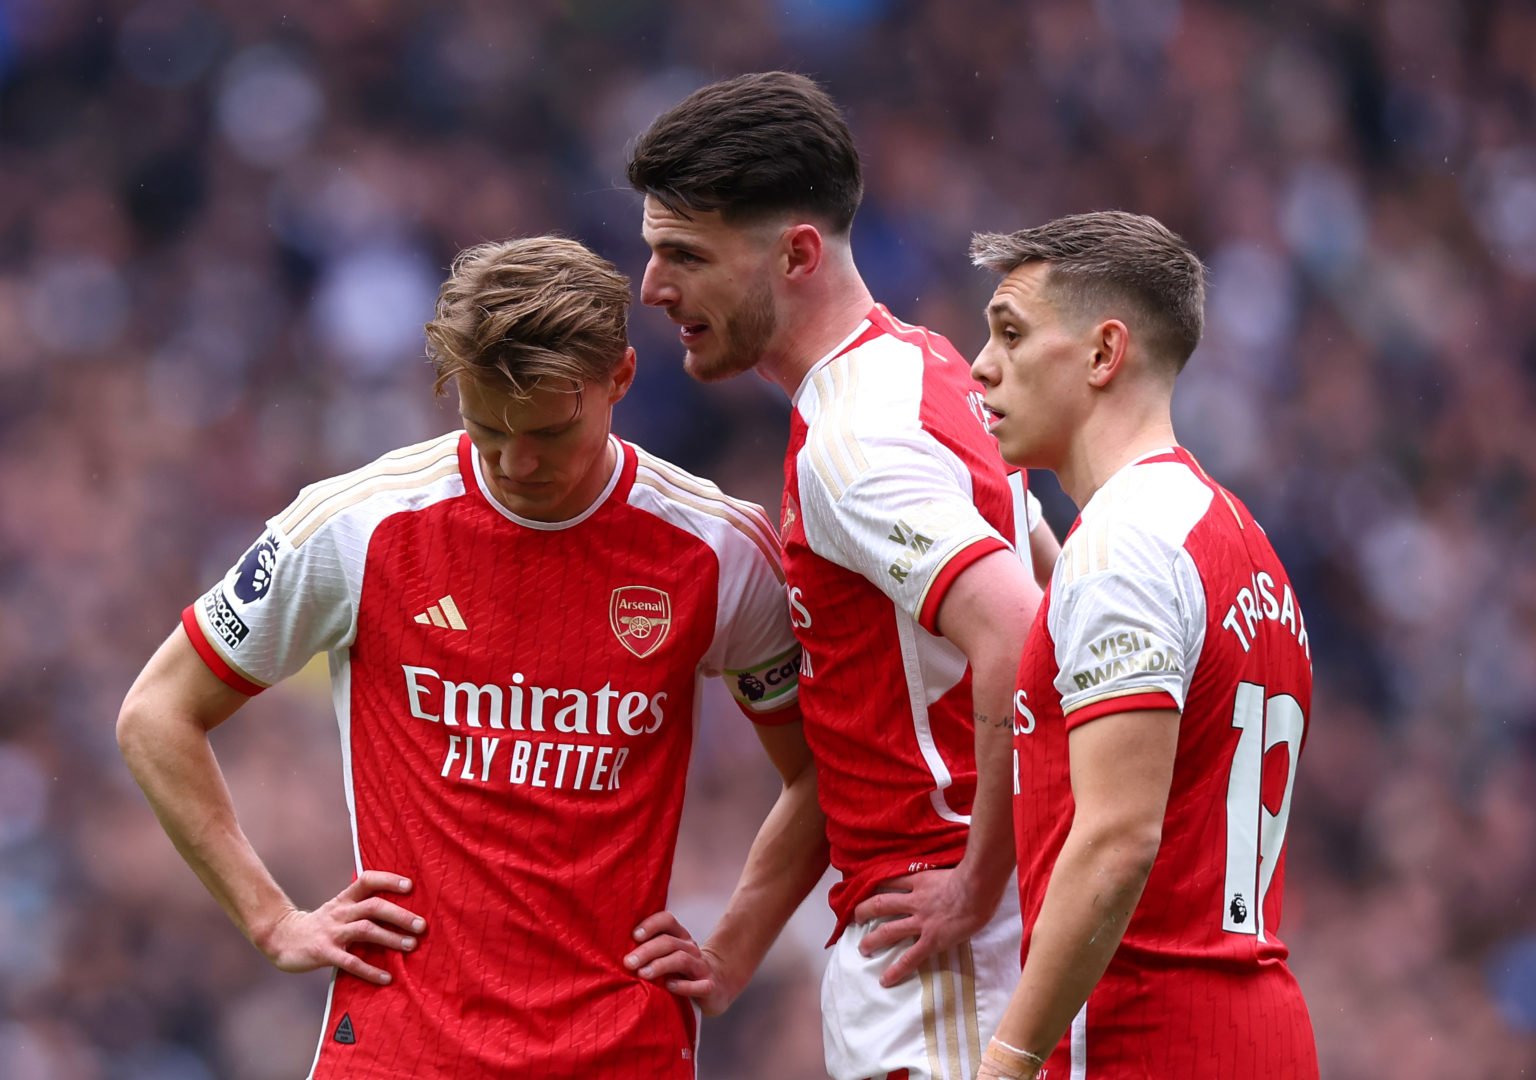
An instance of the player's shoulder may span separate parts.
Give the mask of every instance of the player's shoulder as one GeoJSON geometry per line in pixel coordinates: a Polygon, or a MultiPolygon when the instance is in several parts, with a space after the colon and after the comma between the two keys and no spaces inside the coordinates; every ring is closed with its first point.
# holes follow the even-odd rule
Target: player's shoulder
{"type": "Polygon", "coordinates": [[[832,417],[863,439],[897,438],[938,425],[942,428],[962,418],[969,423],[966,394],[979,389],[971,378],[969,365],[945,338],[923,327],[903,323],[879,305],[870,314],[867,329],[847,350],[816,368],[810,381],[817,413],[832,417]]]}
{"type": "Polygon", "coordinates": [[[881,332],[812,368],[795,399],[795,406],[805,426],[805,445],[821,455],[845,454],[853,461],[885,447],[904,449],[925,441],[934,415],[933,396],[963,399],[964,388],[933,379],[931,369],[935,362],[920,346],[881,332]]]}
{"type": "Polygon", "coordinates": [[[364,466],[304,487],[294,501],[271,523],[296,549],[322,529],[361,519],[374,522],[397,511],[419,508],[463,492],[460,456],[461,430],[390,451],[364,466]]]}
{"type": "Polygon", "coordinates": [[[796,404],[807,425],[809,438],[824,437],[833,430],[849,430],[865,437],[874,437],[917,424],[924,387],[922,350],[882,332],[819,364],[809,374],[796,404]]]}
{"type": "Polygon", "coordinates": [[[1213,486],[1185,462],[1170,455],[1154,455],[1120,470],[1095,494],[1083,511],[1083,522],[1102,521],[1113,524],[1128,534],[1155,538],[1173,546],[1181,546],[1189,534],[1210,509],[1215,493],[1213,486]]]}
{"type": "Polygon", "coordinates": [[[634,481],[629,492],[629,502],[632,507],[659,517],[691,534],[719,553],[759,554],[777,568],[780,562],[778,537],[761,505],[727,494],[715,483],[651,453],[632,443],[626,443],[634,453],[636,461],[634,481]]]}
{"type": "Polygon", "coordinates": [[[1167,454],[1127,466],[1112,476],[1084,507],[1077,526],[1064,545],[1060,564],[1065,581],[1099,571],[1117,569],[1135,573],[1162,574],[1184,550],[1190,534],[1210,510],[1216,495],[1214,487],[1183,461],[1167,454]]]}

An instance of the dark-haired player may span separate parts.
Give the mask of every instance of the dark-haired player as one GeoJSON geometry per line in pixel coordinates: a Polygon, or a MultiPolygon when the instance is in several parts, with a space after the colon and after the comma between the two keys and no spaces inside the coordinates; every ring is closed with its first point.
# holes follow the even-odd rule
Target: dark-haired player
{"type": "MultiPolygon", "coordinates": [[[[947,340],[876,305],[855,264],[849,236],[862,193],[861,169],[851,134],[835,103],[808,78],[774,71],[705,86],[663,115],[637,140],[627,176],[644,198],[643,235],[651,250],[641,297],[677,323],[688,372],[706,381],[754,370],[783,389],[793,404],[781,521],[793,621],[802,646],[801,701],[838,881],[830,898],[838,923],[822,989],[826,1064],[833,1077],[971,1077],[1018,972],[1008,774],[1012,676],[1040,590],[1013,547],[1032,548],[1038,566],[1048,567],[1056,552],[1054,537],[1027,512],[1021,477],[1011,485],[984,425],[978,387],[947,340]]],[[[732,1001],[820,870],[821,851],[808,849],[794,862],[751,859],[721,922],[702,949],[669,914],[644,923],[634,962],[714,1012],[732,1001]]],[[[776,843],[784,818],[769,817],[757,843],[776,843]]]]}

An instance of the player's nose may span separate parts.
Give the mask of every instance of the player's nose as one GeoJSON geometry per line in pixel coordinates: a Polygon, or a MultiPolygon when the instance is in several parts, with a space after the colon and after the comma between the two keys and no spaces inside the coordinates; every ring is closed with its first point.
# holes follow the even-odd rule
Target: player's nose
{"type": "Polygon", "coordinates": [[[642,303],[649,306],[671,307],[677,303],[679,294],[674,284],[668,279],[661,261],[653,255],[647,264],[642,277],[641,290],[642,303]]]}
{"type": "Polygon", "coordinates": [[[521,439],[513,438],[507,441],[502,450],[500,463],[503,474],[514,480],[523,480],[532,477],[539,468],[539,459],[537,453],[521,439]]]}
{"type": "Polygon", "coordinates": [[[971,363],[970,370],[973,378],[989,388],[998,385],[998,368],[990,341],[982,349],[971,363]]]}

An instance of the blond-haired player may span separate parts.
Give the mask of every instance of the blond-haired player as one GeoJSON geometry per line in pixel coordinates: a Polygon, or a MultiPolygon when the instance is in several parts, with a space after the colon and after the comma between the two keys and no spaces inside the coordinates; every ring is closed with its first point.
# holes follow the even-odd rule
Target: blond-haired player
{"type": "Polygon", "coordinates": [[[223,579],[193,604],[130,690],[117,725],[122,751],[172,840],[237,926],[283,971],[336,967],[312,1076],[392,1078],[492,1076],[692,1078],[697,1027],[691,1007],[621,966],[634,923],[665,904],[702,675],[724,676],[788,784],[806,783],[808,758],[796,712],[798,653],[788,621],[777,540],[762,511],[610,434],[611,411],[630,389],[637,363],[626,334],[629,282],[610,264],[572,240],[543,237],[480,245],[457,258],[427,333],[440,387],[455,386],[465,429],[396,451],[354,472],[306,487],[223,579]],[[313,912],[296,908],[242,834],[207,735],[256,693],[297,671],[317,652],[329,657],[357,879],[313,912]]]}

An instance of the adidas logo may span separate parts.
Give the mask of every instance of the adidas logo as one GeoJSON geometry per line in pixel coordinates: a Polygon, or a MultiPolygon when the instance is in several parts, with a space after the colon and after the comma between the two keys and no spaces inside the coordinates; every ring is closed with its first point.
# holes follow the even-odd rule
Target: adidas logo
{"type": "Polygon", "coordinates": [[[467,627],[451,595],[446,595],[424,612],[414,616],[414,622],[426,625],[433,625],[440,628],[466,631],[467,627]]]}
{"type": "Polygon", "coordinates": [[[344,1014],[333,1036],[335,1042],[346,1045],[354,1045],[357,1041],[354,1029],[349,1014],[344,1014]]]}

